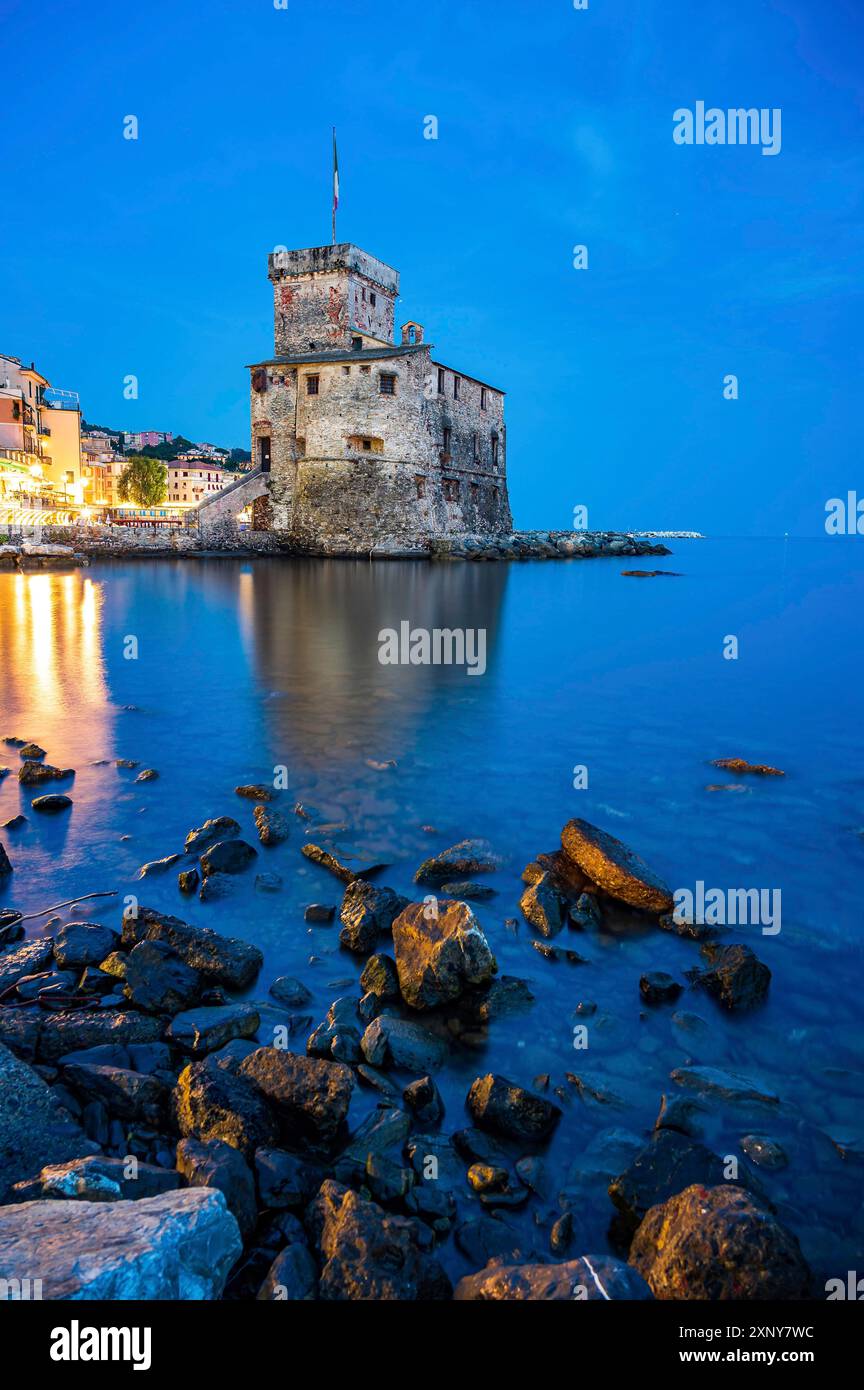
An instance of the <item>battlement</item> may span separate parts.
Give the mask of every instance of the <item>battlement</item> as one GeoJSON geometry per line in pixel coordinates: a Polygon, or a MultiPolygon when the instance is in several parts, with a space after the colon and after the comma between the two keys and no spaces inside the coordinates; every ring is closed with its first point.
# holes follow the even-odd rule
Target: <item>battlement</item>
{"type": "Polygon", "coordinates": [[[268,258],[268,275],[273,284],[292,278],[337,272],[354,273],[377,285],[387,294],[396,297],[399,291],[399,272],[352,243],[341,243],[302,249],[273,251],[268,258]]]}

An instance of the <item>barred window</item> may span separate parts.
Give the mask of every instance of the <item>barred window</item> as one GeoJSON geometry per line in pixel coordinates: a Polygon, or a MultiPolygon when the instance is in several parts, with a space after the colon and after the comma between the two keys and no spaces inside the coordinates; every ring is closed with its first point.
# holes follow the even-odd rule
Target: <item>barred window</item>
{"type": "Polygon", "coordinates": [[[391,373],[381,373],[379,379],[379,394],[396,395],[396,375],[391,373]]]}
{"type": "Polygon", "coordinates": [[[315,374],[311,374],[306,376],[306,387],[307,395],[319,395],[319,375],[315,374]]]}

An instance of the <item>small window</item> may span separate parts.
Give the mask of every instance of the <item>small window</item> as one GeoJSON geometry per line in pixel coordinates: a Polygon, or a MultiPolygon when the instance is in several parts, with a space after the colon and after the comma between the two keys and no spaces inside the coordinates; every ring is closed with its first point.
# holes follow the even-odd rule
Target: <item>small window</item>
{"type": "Polygon", "coordinates": [[[371,368],[367,365],[361,365],[360,369],[361,373],[369,374],[371,368]]]}
{"type": "Polygon", "coordinates": [[[259,466],[263,472],[269,472],[271,465],[271,437],[261,435],[258,440],[258,448],[259,466]]]}
{"type": "Polygon", "coordinates": [[[315,374],[311,374],[306,376],[306,387],[307,395],[319,395],[319,375],[315,374]]]}
{"type": "Polygon", "coordinates": [[[499,442],[497,436],[493,436],[491,441],[492,457],[492,462],[493,468],[498,468],[498,446],[499,442]]]}
{"type": "Polygon", "coordinates": [[[362,447],[364,451],[372,451],[372,443],[371,439],[365,438],[362,441],[362,447]]]}
{"type": "Polygon", "coordinates": [[[442,448],[444,453],[449,455],[451,451],[452,429],[446,426],[443,428],[442,443],[442,448]]]}
{"type": "Polygon", "coordinates": [[[348,376],[346,375],[350,375],[350,367],[346,366],[342,366],[342,374],[348,376]]]}
{"type": "Polygon", "coordinates": [[[499,489],[497,485],[492,487],[493,500],[497,502],[499,498],[499,489]]]}
{"type": "Polygon", "coordinates": [[[454,400],[459,400],[460,396],[460,379],[454,375],[453,386],[453,396],[454,400]]]}
{"type": "Polygon", "coordinates": [[[391,395],[395,395],[396,391],[396,375],[389,373],[381,373],[379,380],[379,390],[380,394],[391,395]]]}
{"type": "Polygon", "coordinates": [[[369,296],[370,304],[374,307],[376,304],[376,293],[371,291],[369,296]]]}
{"type": "Polygon", "coordinates": [[[481,410],[487,410],[487,390],[485,387],[481,387],[481,410]]]}
{"type": "Polygon", "coordinates": [[[449,501],[456,501],[459,497],[459,481],[456,479],[444,479],[442,483],[444,498],[449,501]]]}
{"type": "Polygon", "coordinates": [[[479,434],[474,431],[472,438],[472,452],[474,461],[476,462],[479,456],[479,434]]]}
{"type": "Polygon", "coordinates": [[[415,478],[417,493],[417,498],[422,500],[426,495],[426,480],[424,476],[417,475],[415,478]]]}
{"type": "Polygon", "coordinates": [[[352,337],[352,351],[358,351],[362,350],[363,344],[362,337],[352,337]]]}
{"type": "Polygon", "coordinates": [[[438,368],[437,377],[437,388],[438,394],[444,394],[445,390],[445,372],[443,368],[438,368]]]}
{"type": "Polygon", "coordinates": [[[479,484],[475,482],[471,482],[469,485],[471,500],[476,502],[479,492],[479,484]]]}

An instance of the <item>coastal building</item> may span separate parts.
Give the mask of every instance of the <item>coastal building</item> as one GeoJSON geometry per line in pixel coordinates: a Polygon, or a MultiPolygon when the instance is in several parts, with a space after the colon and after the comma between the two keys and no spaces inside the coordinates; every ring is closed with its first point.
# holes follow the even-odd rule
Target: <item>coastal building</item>
{"type": "Polygon", "coordinates": [[[86,504],[81,443],[81,414],[77,393],[52,387],[32,362],[28,368],[18,357],[0,353],[0,496],[6,505],[3,514],[9,516],[16,503],[21,512],[58,512],[50,519],[60,519],[73,514],[86,504]]]}
{"type": "Polygon", "coordinates": [[[504,391],[479,376],[454,368],[437,357],[420,324],[408,320],[394,341],[395,304],[399,293],[399,272],[351,243],[271,253],[268,271],[274,294],[274,355],[251,365],[252,466],[267,475],[266,494],[255,502],[255,524],[282,532],[303,547],[340,551],[412,548],[434,536],[501,534],[512,526],[507,488],[504,391]]]}
{"type": "Polygon", "coordinates": [[[198,505],[205,498],[221,491],[235,476],[217,465],[199,457],[180,456],[176,461],[167,464],[168,475],[166,501],[174,509],[187,510],[198,505]]]}
{"type": "Polygon", "coordinates": [[[124,434],[124,451],[128,454],[146,447],[155,447],[163,443],[172,443],[174,438],[173,432],[150,431],[128,432],[124,434]]]}

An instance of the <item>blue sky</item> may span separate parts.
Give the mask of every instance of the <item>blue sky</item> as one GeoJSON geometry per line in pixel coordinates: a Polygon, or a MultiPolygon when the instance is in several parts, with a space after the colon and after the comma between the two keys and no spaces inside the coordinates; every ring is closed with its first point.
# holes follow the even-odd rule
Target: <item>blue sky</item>
{"type": "Polygon", "coordinates": [[[272,350],[272,306],[265,259],[275,244],[301,247],[330,241],[330,125],[338,126],[342,197],[338,232],[402,271],[401,316],[423,322],[441,360],[506,388],[511,499],[518,525],[569,527],[575,504],[587,505],[590,526],[696,527],[717,534],[822,534],[826,499],[863,485],[861,412],[862,125],[864,9],[858,0],[639,0],[594,0],[581,12],[568,0],[422,0],[288,0],[284,11],[268,0],[145,0],[142,4],[2,0],[6,147],[0,348],[35,362],[57,386],[79,390],[86,418],[125,429],[158,428],[248,448],[248,364],[272,350]],[[673,112],[701,100],[714,107],[782,108],[782,151],[772,158],[749,146],[676,146],[673,112]],[[573,245],[588,245],[589,270],[573,269],[573,245]],[[122,399],[126,374],[139,377],[139,401],[122,399]],[[738,375],[739,400],[723,400],[723,378],[738,375]],[[138,116],[139,140],[123,140],[123,118],[138,116]],[[438,116],[439,139],[423,139],[424,116],[438,116]]]}

